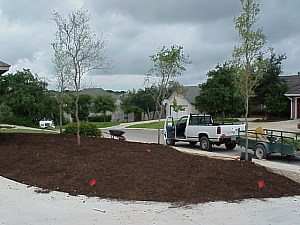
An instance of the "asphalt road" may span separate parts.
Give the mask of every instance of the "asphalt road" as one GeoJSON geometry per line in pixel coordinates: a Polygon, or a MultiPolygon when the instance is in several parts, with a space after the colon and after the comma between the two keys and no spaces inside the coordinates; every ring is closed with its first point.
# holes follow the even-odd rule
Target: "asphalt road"
{"type": "MultiPolygon", "coordinates": [[[[158,137],[158,131],[150,129],[128,129],[121,127],[119,128],[126,133],[124,135],[127,141],[141,142],[150,143],[157,143],[158,137]]],[[[233,150],[228,150],[222,145],[220,146],[213,146],[212,152],[216,153],[219,155],[224,156],[224,158],[229,157],[234,157],[241,156],[241,153],[245,151],[245,149],[238,146],[233,150]]],[[[288,157],[277,155],[272,155],[272,157],[267,160],[274,162],[280,163],[300,166],[300,159],[288,157]]],[[[199,149],[199,142],[196,146],[191,146],[187,143],[181,142],[177,142],[175,147],[185,148],[188,152],[195,153],[199,153],[200,150],[202,155],[207,153],[199,149]]],[[[105,137],[111,137],[109,134],[109,128],[105,129],[101,129],[105,137]]],[[[162,134],[160,136],[160,143],[165,145],[165,142],[162,134]]],[[[253,150],[248,150],[248,152],[253,154],[253,150]]],[[[114,127],[113,129],[119,129],[118,127],[114,127]]],[[[162,129],[161,132],[162,133],[162,129]]]]}

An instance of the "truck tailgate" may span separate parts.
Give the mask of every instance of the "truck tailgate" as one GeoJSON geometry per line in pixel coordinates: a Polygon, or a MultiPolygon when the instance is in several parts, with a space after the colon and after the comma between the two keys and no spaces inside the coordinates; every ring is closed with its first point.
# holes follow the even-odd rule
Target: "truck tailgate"
{"type": "Polygon", "coordinates": [[[228,125],[221,125],[221,135],[232,136],[238,136],[238,134],[239,130],[244,131],[245,129],[245,124],[232,124],[228,125]]]}

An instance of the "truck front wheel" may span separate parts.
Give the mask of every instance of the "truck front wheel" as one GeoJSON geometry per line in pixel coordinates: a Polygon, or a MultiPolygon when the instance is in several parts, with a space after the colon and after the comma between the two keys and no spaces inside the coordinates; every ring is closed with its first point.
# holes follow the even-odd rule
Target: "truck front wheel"
{"type": "Polygon", "coordinates": [[[207,151],[211,151],[212,147],[212,145],[207,136],[204,136],[200,138],[200,149],[203,150],[207,151]]]}

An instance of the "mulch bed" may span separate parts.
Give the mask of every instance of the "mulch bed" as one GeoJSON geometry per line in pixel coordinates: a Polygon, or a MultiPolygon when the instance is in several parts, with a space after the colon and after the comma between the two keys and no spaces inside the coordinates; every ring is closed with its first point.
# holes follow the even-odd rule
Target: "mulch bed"
{"type": "Polygon", "coordinates": [[[207,157],[185,154],[167,146],[152,144],[137,143],[101,138],[95,138],[81,137],[81,146],[77,146],[76,136],[45,134],[14,134],[0,133],[0,175],[7,178],[29,185],[39,187],[50,191],[55,190],[66,192],[72,195],[82,195],[121,200],[136,200],[192,204],[213,201],[233,201],[254,198],[267,198],[300,195],[300,184],[283,176],[271,172],[266,169],[251,162],[213,159],[207,157]],[[264,187],[259,187],[258,182],[264,181],[264,187]]]}

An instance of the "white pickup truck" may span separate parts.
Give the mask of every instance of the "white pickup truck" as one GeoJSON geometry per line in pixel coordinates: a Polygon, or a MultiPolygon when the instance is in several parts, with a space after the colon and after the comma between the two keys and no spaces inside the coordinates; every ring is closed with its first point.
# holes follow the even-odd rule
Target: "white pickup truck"
{"type": "Polygon", "coordinates": [[[225,144],[226,149],[234,149],[237,143],[238,131],[245,131],[245,124],[214,124],[211,116],[203,114],[189,114],[191,115],[182,116],[175,124],[173,117],[167,117],[164,127],[164,137],[167,145],[175,145],[175,142],[183,141],[188,142],[192,145],[194,145],[198,142],[200,142],[200,149],[208,151],[212,150],[212,145],[218,145],[225,144]]]}

